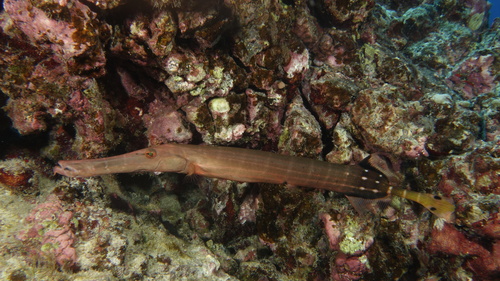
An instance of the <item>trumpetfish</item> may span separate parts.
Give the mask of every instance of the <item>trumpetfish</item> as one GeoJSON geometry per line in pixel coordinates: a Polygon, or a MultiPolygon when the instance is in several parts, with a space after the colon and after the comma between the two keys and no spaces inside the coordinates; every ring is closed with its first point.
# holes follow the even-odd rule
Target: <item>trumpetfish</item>
{"type": "Polygon", "coordinates": [[[445,198],[440,196],[417,192],[394,187],[383,173],[375,169],[368,169],[358,165],[342,165],[301,157],[290,156],[267,152],[241,148],[224,147],[178,144],[165,144],[147,148],[124,154],[105,158],[80,160],[61,160],[54,168],[55,173],[70,177],[86,177],[117,173],[144,172],[172,172],[245,182],[257,183],[286,184],[297,186],[314,188],[339,192],[349,196],[367,199],[376,199],[391,196],[397,196],[411,200],[420,204],[436,216],[449,222],[453,221],[455,206],[445,198]]]}

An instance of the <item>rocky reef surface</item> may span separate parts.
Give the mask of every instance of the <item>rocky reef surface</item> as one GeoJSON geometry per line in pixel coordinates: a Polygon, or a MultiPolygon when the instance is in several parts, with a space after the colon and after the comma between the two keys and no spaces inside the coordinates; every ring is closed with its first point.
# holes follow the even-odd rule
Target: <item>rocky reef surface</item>
{"type": "Polygon", "coordinates": [[[0,18],[0,157],[0,279],[7,280],[499,280],[500,274],[500,20],[487,26],[489,3],[484,0],[379,0],[182,0],[43,0],[4,0],[0,18]],[[456,223],[443,222],[415,203],[394,197],[375,209],[376,215],[359,215],[342,194],[276,185],[243,183],[171,174],[123,174],[81,179],[53,175],[52,168],[58,160],[104,157],[169,142],[243,147],[318,159],[340,164],[356,164],[372,152],[387,156],[406,189],[449,197],[456,205],[456,223]]]}

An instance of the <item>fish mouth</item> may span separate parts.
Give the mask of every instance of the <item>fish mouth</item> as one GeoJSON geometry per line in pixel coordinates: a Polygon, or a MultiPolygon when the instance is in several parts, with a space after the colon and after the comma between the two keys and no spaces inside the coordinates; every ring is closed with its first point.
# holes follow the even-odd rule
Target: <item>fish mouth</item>
{"type": "Polygon", "coordinates": [[[59,174],[64,176],[73,177],[78,175],[79,171],[75,168],[69,165],[64,163],[66,161],[59,161],[57,166],[54,167],[53,170],[55,174],[59,174]]]}

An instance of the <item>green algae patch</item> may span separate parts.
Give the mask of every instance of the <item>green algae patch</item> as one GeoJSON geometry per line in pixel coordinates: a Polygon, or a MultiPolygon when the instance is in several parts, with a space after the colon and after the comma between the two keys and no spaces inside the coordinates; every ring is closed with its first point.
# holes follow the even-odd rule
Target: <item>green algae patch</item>
{"type": "Polygon", "coordinates": [[[356,220],[348,219],[344,229],[343,228],[344,235],[343,239],[339,244],[341,251],[347,254],[353,254],[359,251],[364,251],[366,248],[366,241],[363,237],[359,237],[359,233],[361,232],[361,227],[356,220]]]}

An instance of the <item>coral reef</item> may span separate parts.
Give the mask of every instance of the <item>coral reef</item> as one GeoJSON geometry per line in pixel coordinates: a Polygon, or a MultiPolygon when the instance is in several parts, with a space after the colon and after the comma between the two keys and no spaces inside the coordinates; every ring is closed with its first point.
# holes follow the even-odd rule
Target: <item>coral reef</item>
{"type": "Polygon", "coordinates": [[[488,27],[487,16],[491,4],[484,0],[425,1],[349,0],[294,1],[290,0],[134,0],[45,0],[4,0],[0,18],[0,132],[2,136],[0,151],[0,241],[0,279],[11,280],[377,280],[497,280],[500,276],[499,203],[500,199],[500,20],[488,27]],[[362,204],[336,193],[278,185],[241,183],[200,177],[192,180],[169,174],[117,175],[83,179],[71,179],[52,175],[50,166],[60,159],[83,159],[117,154],[168,142],[236,146],[319,159],[342,164],[356,164],[374,152],[390,160],[398,182],[404,188],[447,197],[457,205],[455,224],[444,222],[415,205],[396,197],[362,204]]]}
{"type": "Polygon", "coordinates": [[[43,201],[45,202],[36,206],[25,219],[29,227],[20,231],[16,238],[24,242],[25,250],[29,256],[34,256],[33,259],[46,260],[54,259],[59,266],[70,268],[75,266],[77,260],[75,248],[73,246],[75,240],[74,227],[72,224],[73,212],[67,211],[63,208],[62,203],[56,196],[50,196],[43,201]]]}

